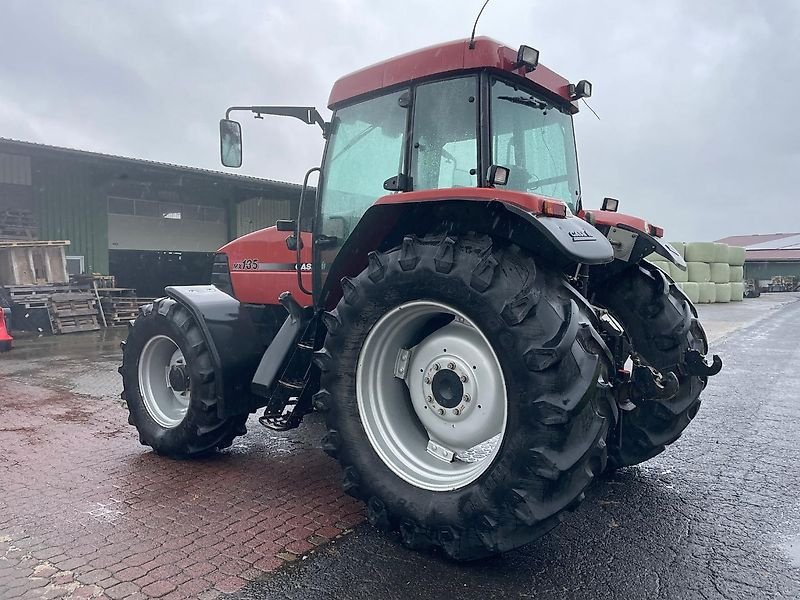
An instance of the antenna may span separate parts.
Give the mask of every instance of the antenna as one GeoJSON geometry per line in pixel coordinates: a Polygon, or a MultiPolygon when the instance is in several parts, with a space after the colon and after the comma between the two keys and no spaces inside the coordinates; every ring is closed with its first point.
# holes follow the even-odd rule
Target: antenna
{"type": "Polygon", "coordinates": [[[489,1],[490,0],[485,0],[476,18],[473,26],[469,45],[469,49],[475,49],[474,37],[475,39],[476,28],[479,20],[485,8],[489,1]]]}

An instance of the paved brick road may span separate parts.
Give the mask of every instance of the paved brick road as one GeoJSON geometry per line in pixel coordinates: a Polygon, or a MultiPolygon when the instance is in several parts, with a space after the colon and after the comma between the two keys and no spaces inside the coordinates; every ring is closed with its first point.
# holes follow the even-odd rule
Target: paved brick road
{"type": "Polygon", "coordinates": [[[300,429],[284,434],[270,433],[251,420],[251,432],[224,454],[197,461],[177,461],[161,458],[139,445],[134,429],[127,425],[127,413],[118,399],[118,333],[98,342],[98,336],[82,334],[20,343],[18,348],[0,358],[0,598],[211,598],[234,590],[323,543],[363,520],[362,507],[340,492],[338,467],[317,448],[322,428],[313,418],[300,429]]]}

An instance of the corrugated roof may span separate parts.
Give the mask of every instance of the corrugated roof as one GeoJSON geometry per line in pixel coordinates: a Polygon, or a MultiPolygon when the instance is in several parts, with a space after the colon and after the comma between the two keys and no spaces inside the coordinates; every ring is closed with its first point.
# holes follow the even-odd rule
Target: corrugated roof
{"type": "Polygon", "coordinates": [[[746,248],[749,250],[770,250],[793,249],[800,249],[800,234],[788,236],[777,240],[767,241],[760,243],[751,245],[746,248]]]}
{"type": "MultiPolygon", "coordinates": [[[[734,246],[740,246],[744,247],[759,246],[764,247],[764,244],[775,242],[789,238],[800,236],[800,233],[777,233],[773,234],[757,234],[737,236],[730,236],[716,241],[734,246]]],[[[776,248],[785,247],[780,243],[776,243],[769,247],[776,248]]]]}
{"type": "Polygon", "coordinates": [[[0,149],[10,147],[10,151],[36,150],[61,155],[68,155],[78,158],[119,162],[142,167],[176,170],[194,175],[224,179],[259,186],[271,185],[276,187],[280,187],[294,191],[300,190],[302,186],[299,184],[224,172],[181,165],[127,157],[31,142],[0,137],[0,149]]]}
{"type": "Polygon", "coordinates": [[[776,262],[800,262],[800,249],[776,249],[756,250],[748,249],[746,252],[746,262],[761,262],[765,261],[776,262]]]}

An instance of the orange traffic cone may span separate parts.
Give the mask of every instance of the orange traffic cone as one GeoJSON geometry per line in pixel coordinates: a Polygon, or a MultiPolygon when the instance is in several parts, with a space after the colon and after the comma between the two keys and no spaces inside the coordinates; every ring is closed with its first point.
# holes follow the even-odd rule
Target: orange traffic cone
{"type": "Polygon", "coordinates": [[[0,352],[12,350],[13,339],[8,332],[7,317],[10,316],[10,309],[0,307],[0,352]]]}

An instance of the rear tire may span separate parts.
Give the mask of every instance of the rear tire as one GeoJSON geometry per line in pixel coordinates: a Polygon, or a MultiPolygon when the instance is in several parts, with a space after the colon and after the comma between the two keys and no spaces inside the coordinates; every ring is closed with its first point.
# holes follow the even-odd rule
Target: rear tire
{"type": "Polygon", "coordinates": [[[214,385],[214,373],[210,356],[201,331],[191,314],[173,299],[163,298],[141,308],[139,317],[131,323],[127,341],[123,343],[123,363],[119,370],[123,380],[122,397],[129,409],[129,423],[137,427],[141,444],[152,447],[157,453],[175,457],[201,456],[230,446],[235,437],[246,433],[247,414],[223,418],[218,417],[214,385]],[[160,359],[163,364],[167,381],[171,361],[180,365],[181,370],[173,385],[159,379],[160,359]],[[184,388],[183,393],[174,391],[170,386],[184,388]]]}
{"type": "MultiPolygon", "coordinates": [[[[385,253],[370,253],[369,267],[353,279],[342,279],[343,296],[335,310],[325,315],[328,337],[316,360],[321,370],[321,389],[314,397],[315,408],[326,412],[328,430],[322,448],[342,464],[344,491],[367,503],[369,522],[383,530],[399,530],[404,545],[417,549],[440,547],[451,559],[471,560],[516,548],[543,535],[563,519],[565,510],[577,507],[589,482],[606,467],[610,406],[598,381],[609,366],[594,338],[592,317],[559,275],[537,267],[531,255],[515,246],[503,245],[486,236],[408,238],[400,247],[385,253]],[[505,384],[506,418],[499,444],[486,467],[475,477],[414,483],[414,471],[403,472],[398,458],[450,472],[461,466],[425,455],[424,445],[398,457],[383,458],[391,445],[375,445],[375,429],[364,415],[362,404],[380,401],[359,388],[359,364],[367,364],[361,349],[380,320],[400,307],[427,304],[450,307],[453,314],[462,314],[489,344],[497,358],[505,384]]],[[[394,381],[405,393],[396,399],[407,404],[406,413],[418,412],[419,400],[399,378],[394,381]]],[[[448,326],[430,322],[409,334],[423,342],[448,326]]],[[[379,360],[392,378],[396,354],[379,360]]],[[[495,396],[483,388],[472,404],[495,396]]]]}
{"type": "Polygon", "coordinates": [[[634,350],[651,366],[665,373],[674,372],[680,384],[676,395],[669,399],[645,399],[630,411],[620,410],[619,430],[609,441],[609,465],[611,469],[639,464],[663,452],[668,445],[676,441],[698,412],[701,402],[699,397],[707,382],[707,378],[687,375],[684,369],[684,358],[687,350],[694,349],[705,355],[709,350],[706,335],[698,319],[696,308],[672,281],[661,271],[650,263],[644,262],[618,275],[610,284],[598,291],[595,300],[597,304],[606,308],[619,320],[629,335],[634,350]]]}

